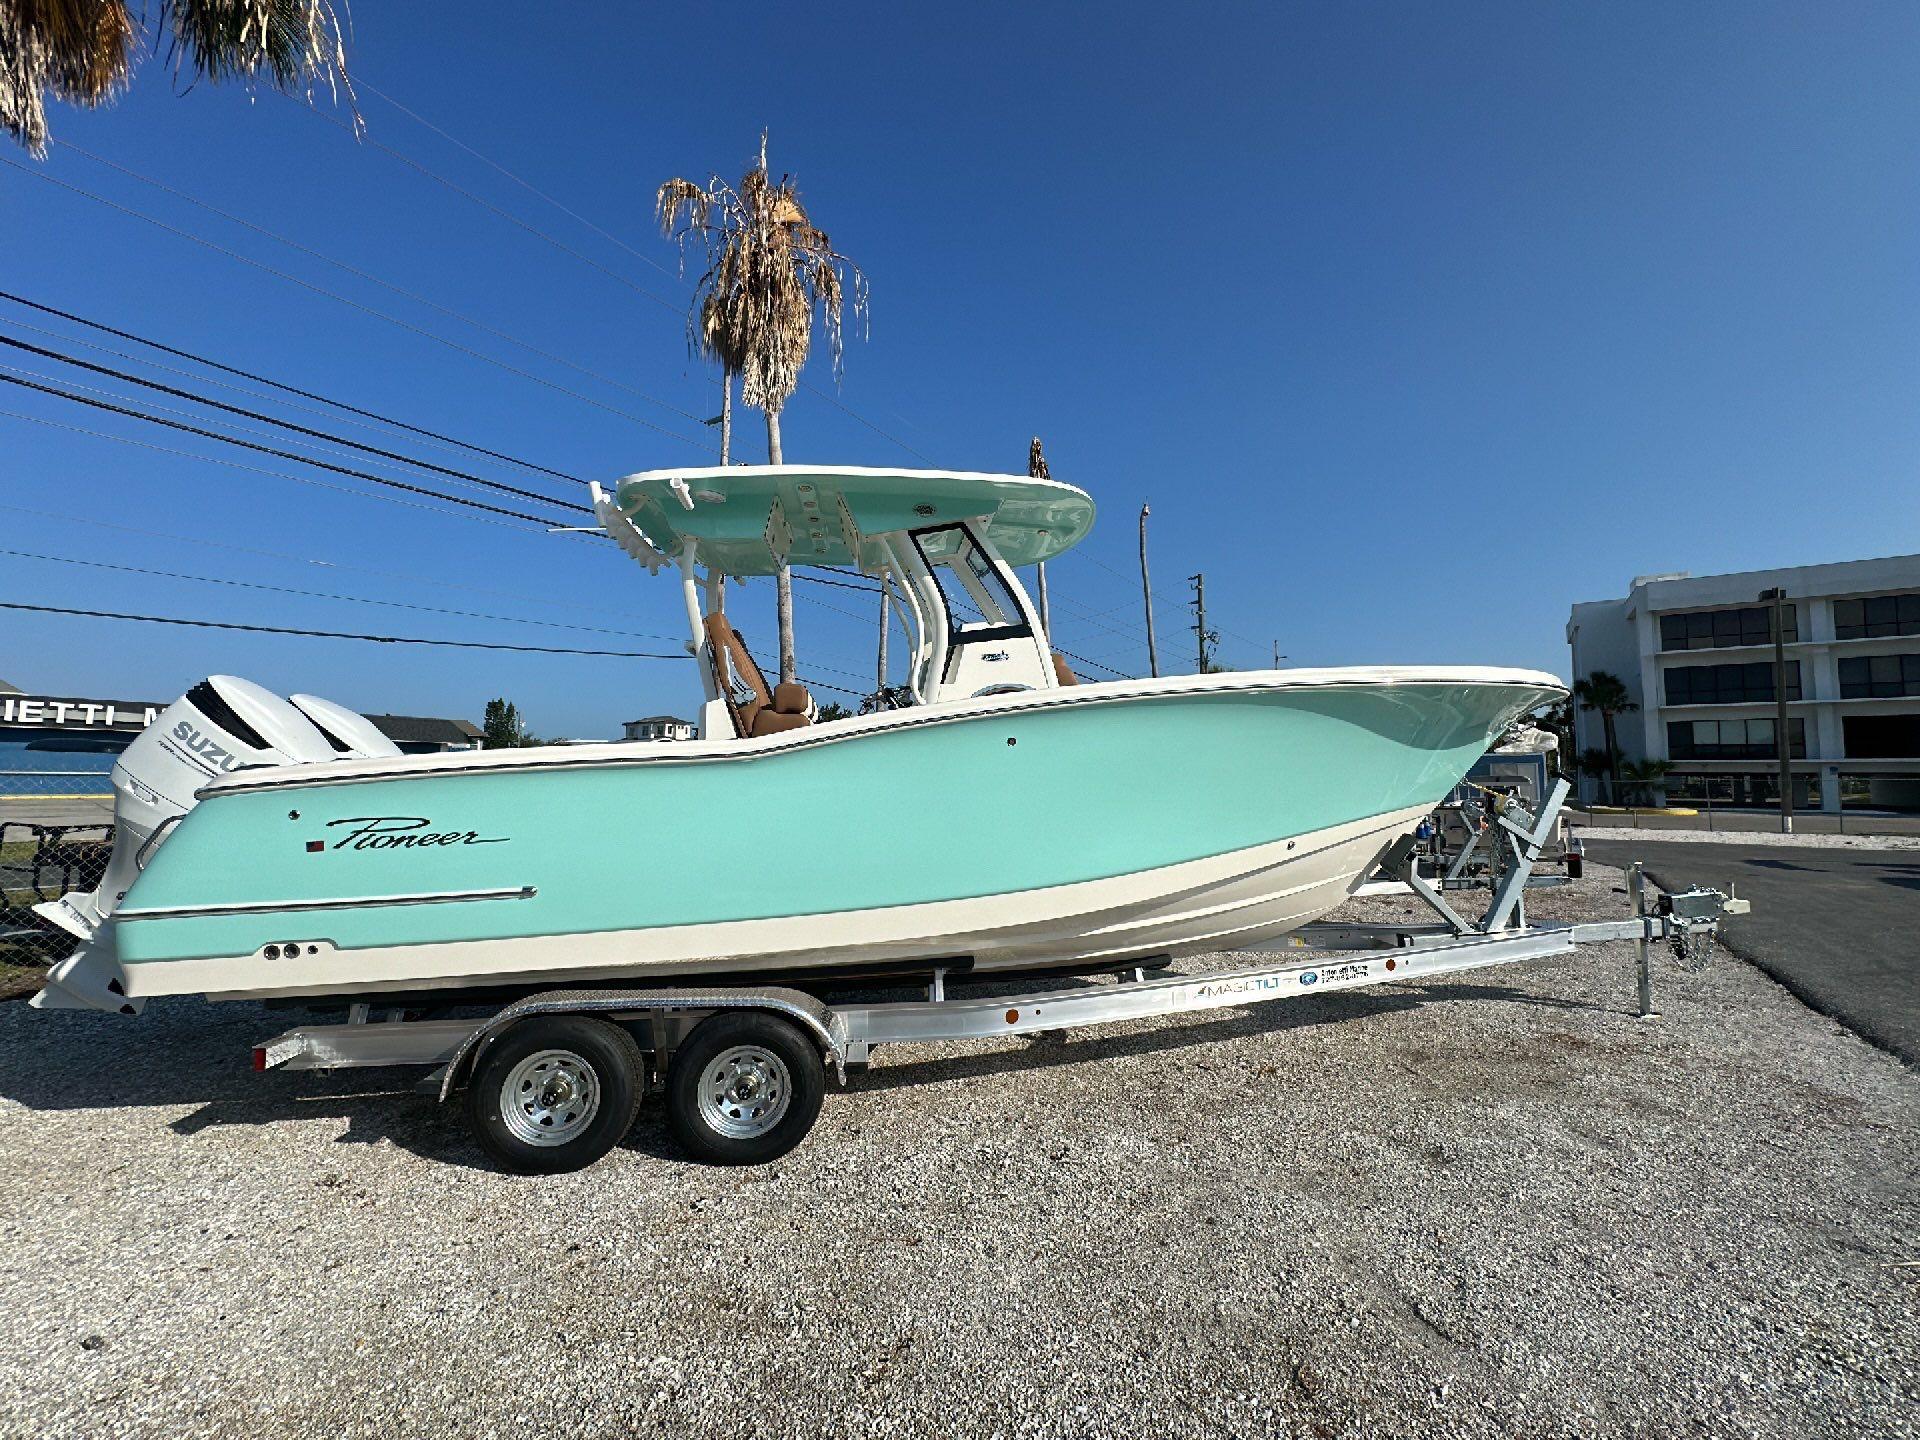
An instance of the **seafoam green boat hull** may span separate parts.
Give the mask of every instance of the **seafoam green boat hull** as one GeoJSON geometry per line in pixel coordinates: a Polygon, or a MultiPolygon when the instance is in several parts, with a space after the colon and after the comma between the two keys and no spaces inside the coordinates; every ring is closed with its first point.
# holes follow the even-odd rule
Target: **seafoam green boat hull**
{"type": "Polygon", "coordinates": [[[1527,684],[1260,686],[1101,698],[1098,686],[1070,702],[950,718],[909,710],[889,729],[804,732],[804,743],[746,742],[721,753],[646,747],[576,763],[415,770],[398,777],[212,792],[161,845],[123,902],[113,941],[122,967],[147,967],[136,993],[166,993],[152,969],[173,961],[252,955],[268,944],[322,936],[335,951],[652,930],[791,916],[820,916],[1011,894],[1155,870],[1436,803],[1513,717],[1552,692],[1527,684]],[[378,903],[472,891],[525,894],[526,898],[378,903]]]}

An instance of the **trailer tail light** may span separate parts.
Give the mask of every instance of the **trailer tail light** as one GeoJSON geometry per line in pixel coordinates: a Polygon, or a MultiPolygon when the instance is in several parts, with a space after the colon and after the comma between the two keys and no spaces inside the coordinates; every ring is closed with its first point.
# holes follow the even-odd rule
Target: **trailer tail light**
{"type": "Polygon", "coordinates": [[[255,1046],[252,1051],[252,1069],[257,1072],[264,1072],[267,1068],[267,1051],[265,1046],[255,1046]]]}
{"type": "Polygon", "coordinates": [[[1006,1011],[1005,1017],[1006,1023],[1011,1024],[1017,1023],[1020,1013],[1017,1009],[1010,1009],[1006,1011]]]}

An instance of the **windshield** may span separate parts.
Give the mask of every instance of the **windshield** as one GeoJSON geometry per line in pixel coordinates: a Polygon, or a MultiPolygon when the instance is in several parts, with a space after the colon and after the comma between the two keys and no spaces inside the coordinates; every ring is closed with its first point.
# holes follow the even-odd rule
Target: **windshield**
{"type": "Polygon", "coordinates": [[[913,532],[913,538],[941,594],[948,613],[949,630],[955,642],[1009,638],[1030,633],[1017,599],[1002,573],[962,525],[913,532]]]}

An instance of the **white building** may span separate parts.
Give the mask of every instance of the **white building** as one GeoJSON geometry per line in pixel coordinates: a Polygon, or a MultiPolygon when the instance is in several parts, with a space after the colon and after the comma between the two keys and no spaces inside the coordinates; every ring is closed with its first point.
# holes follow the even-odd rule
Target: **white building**
{"type": "MultiPolygon", "coordinates": [[[[1836,810],[1844,803],[1920,809],[1920,554],[1697,578],[1683,574],[1637,577],[1624,599],[1574,604],[1567,628],[1575,681],[1602,670],[1622,679],[1640,710],[1615,717],[1616,735],[1624,759],[1664,758],[1674,765],[1663,786],[1670,801],[1712,798],[1720,804],[1777,805],[1778,758],[1769,609],[1758,597],[1776,586],[1787,592],[1784,620],[1790,751],[1798,808],[1836,810]]],[[[1574,708],[1576,750],[1604,745],[1601,716],[1574,708]]],[[[1581,793],[1594,796],[1596,781],[1586,779],[1581,793]]]]}
{"type": "Polygon", "coordinates": [[[659,715],[623,722],[624,741],[681,741],[695,738],[695,728],[691,723],[669,715],[659,715]]]}

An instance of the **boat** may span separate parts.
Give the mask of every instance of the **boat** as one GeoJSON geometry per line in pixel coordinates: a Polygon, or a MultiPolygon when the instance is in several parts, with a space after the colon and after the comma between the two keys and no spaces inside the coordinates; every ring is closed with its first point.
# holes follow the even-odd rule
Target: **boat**
{"type": "Polygon", "coordinates": [[[116,850],[100,891],[47,906],[47,917],[80,940],[32,1003],[134,1013],[158,995],[322,1003],[501,997],[559,987],[776,977],[785,985],[876,974],[1095,970],[1257,945],[1296,930],[1339,906],[1518,716],[1565,693],[1559,680],[1535,670],[1444,666],[1301,668],[1087,681],[1058,652],[1018,571],[1062,556],[1091,530],[1095,504],[1073,485],[1018,475],[787,465],[654,471],[591,492],[600,525],[638,563],[677,582],[703,694],[698,739],[666,745],[610,743],[401,756],[344,708],[215,676],[168,709],[115,766],[116,850]],[[826,720],[804,683],[769,684],[726,602],[785,564],[846,572],[840,583],[870,588],[903,643],[904,673],[873,712],[826,720]]]}

